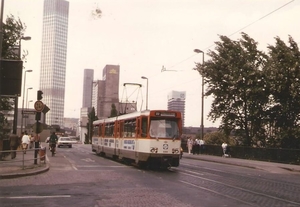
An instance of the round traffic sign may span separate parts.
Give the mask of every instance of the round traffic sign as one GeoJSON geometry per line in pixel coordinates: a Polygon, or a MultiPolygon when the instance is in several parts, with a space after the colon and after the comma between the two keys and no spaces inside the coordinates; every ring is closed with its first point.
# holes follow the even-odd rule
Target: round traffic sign
{"type": "Polygon", "coordinates": [[[44,105],[42,101],[36,101],[34,105],[35,110],[38,112],[42,112],[44,108],[44,105]]]}

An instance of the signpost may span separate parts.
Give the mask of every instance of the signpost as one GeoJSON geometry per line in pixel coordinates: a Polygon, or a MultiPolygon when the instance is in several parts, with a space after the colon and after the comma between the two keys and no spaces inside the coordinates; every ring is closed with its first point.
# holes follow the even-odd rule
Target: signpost
{"type": "Polygon", "coordinates": [[[37,92],[37,100],[34,104],[34,107],[36,111],[36,115],[35,118],[36,122],[33,127],[36,134],[35,137],[35,147],[34,160],[34,164],[37,164],[37,157],[39,145],[40,140],[36,140],[41,136],[38,135],[42,132],[43,128],[42,124],[38,121],[41,119],[41,113],[43,110],[45,106],[43,102],[41,101],[43,92],[40,90],[38,91],[37,92]]]}

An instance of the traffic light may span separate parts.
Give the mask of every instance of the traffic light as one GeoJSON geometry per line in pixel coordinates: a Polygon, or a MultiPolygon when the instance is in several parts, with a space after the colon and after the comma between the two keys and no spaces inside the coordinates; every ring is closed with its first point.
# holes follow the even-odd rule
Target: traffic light
{"type": "Polygon", "coordinates": [[[35,117],[36,122],[37,121],[41,120],[41,112],[36,112],[35,117]]]}
{"type": "Polygon", "coordinates": [[[43,97],[42,96],[43,92],[40,90],[38,90],[37,93],[37,100],[41,100],[43,97]]]}

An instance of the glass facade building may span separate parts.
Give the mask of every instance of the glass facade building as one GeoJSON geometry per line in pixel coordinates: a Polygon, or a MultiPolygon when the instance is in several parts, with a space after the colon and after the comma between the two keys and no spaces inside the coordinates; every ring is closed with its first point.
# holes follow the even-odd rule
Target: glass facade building
{"type": "Polygon", "coordinates": [[[85,69],[84,71],[83,88],[83,95],[82,108],[87,107],[91,107],[92,105],[93,88],[94,74],[94,70],[92,69],[85,69]]]}
{"type": "Polygon", "coordinates": [[[43,20],[42,41],[41,59],[40,88],[43,92],[43,103],[47,105],[51,110],[46,115],[46,119],[45,123],[48,125],[56,125],[63,126],[64,110],[65,89],[66,67],[67,50],[68,28],[69,2],[62,0],[44,0],[43,20]]]}
{"type": "Polygon", "coordinates": [[[183,128],[185,125],[185,106],[186,92],[184,91],[171,91],[168,95],[168,110],[172,110],[181,112],[182,118],[183,128]]]}

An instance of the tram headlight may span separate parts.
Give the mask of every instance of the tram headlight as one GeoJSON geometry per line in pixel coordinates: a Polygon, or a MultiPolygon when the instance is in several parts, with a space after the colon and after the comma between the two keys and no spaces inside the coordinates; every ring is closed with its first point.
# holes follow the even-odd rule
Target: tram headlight
{"type": "Polygon", "coordinates": [[[179,154],[179,149],[177,148],[173,148],[172,151],[173,154],[179,154]]]}
{"type": "Polygon", "coordinates": [[[158,152],[158,148],[151,147],[150,152],[153,153],[157,153],[158,152]]]}

